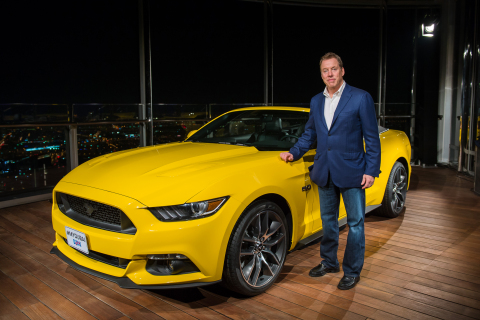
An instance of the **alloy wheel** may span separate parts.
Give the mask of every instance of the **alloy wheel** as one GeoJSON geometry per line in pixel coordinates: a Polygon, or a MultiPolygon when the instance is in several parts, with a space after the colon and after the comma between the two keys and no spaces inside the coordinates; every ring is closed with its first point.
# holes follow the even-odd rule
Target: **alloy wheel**
{"type": "Polygon", "coordinates": [[[407,184],[406,177],[406,170],[402,166],[397,168],[394,175],[392,193],[392,197],[391,206],[393,211],[397,214],[401,212],[405,204],[406,194],[407,190],[406,185],[407,184]]]}
{"type": "Polygon", "coordinates": [[[256,214],[248,223],[242,238],[241,248],[239,260],[242,275],[245,281],[249,286],[256,287],[261,287],[267,285],[281,270],[285,256],[286,234],[285,227],[279,215],[273,211],[269,210],[264,210],[256,214]]]}

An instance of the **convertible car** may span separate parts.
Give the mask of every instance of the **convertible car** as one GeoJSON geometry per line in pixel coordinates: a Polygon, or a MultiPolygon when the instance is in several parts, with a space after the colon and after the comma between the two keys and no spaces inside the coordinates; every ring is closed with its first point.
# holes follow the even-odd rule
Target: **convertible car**
{"type": "MultiPolygon", "coordinates": [[[[177,288],[206,285],[222,281],[230,289],[245,295],[255,295],[264,291],[273,284],[280,273],[288,251],[316,239],[322,235],[318,191],[317,186],[310,181],[308,168],[313,164],[316,152],[315,144],[299,161],[287,163],[281,161],[279,154],[293,146],[303,132],[309,116],[309,108],[283,107],[254,107],[234,110],[218,117],[196,131],[191,132],[185,141],[128,150],[97,157],[74,169],[59,182],[53,192],[52,220],[56,236],[52,251],[71,266],[90,274],[115,282],[121,287],[150,289],[177,288]]],[[[411,148],[406,133],[379,127],[382,152],[380,176],[366,192],[366,209],[388,217],[396,217],[403,210],[411,171],[410,162],[411,148]]],[[[342,202],[339,217],[339,227],[346,225],[346,213],[342,202]]],[[[365,161],[362,157],[355,161],[365,161]]]]}

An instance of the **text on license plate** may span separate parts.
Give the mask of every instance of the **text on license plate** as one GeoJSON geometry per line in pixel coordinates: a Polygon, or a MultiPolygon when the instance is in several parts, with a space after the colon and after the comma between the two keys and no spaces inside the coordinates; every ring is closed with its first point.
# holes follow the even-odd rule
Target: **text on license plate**
{"type": "Polygon", "coordinates": [[[87,239],[85,234],[79,231],[73,229],[66,226],[65,229],[66,229],[67,241],[68,245],[78,250],[87,254],[89,254],[88,245],[87,239]]]}

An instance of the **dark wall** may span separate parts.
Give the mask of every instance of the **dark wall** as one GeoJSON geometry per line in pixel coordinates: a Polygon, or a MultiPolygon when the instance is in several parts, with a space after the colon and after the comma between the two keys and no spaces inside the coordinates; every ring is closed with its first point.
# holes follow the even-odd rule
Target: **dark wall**
{"type": "Polygon", "coordinates": [[[137,0],[123,1],[104,0],[100,1],[84,0],[80,1],[0,1],[0,73],[0,103],[13,103],[18,102],[43,103],[102,102],[120,103],[139,102],[138,21],[137,0]]]}
{"type": "Polygon", "coordinates": [[[327,52],[334,52],[342,58],[345,70],[344,80],[351,85],[368,91],[377,103],[379,44],[379,9],[346,9],[276,5],[273,10],[274,34],[273,46],[274,50],[273,62],[274,66],[274,91],[273,98],[274,102],[310,102],[310,98],[324,89],[319,69],[319,59],[327,52]]]}

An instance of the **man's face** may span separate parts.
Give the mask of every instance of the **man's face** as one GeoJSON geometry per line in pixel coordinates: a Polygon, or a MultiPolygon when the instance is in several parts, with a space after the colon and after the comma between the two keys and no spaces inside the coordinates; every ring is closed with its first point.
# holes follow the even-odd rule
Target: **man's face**
{"type": "Polygon", "coordinates": [[[332,58],[322,61],[320,68],[321,76],[324,82],[327,87],[329,92],[333,91],[332,93],[336,92],[340,87],[342,85],[344,72],[345,74],[344,68],[340,68],[339,64],[336,58],[332,58]]]}

